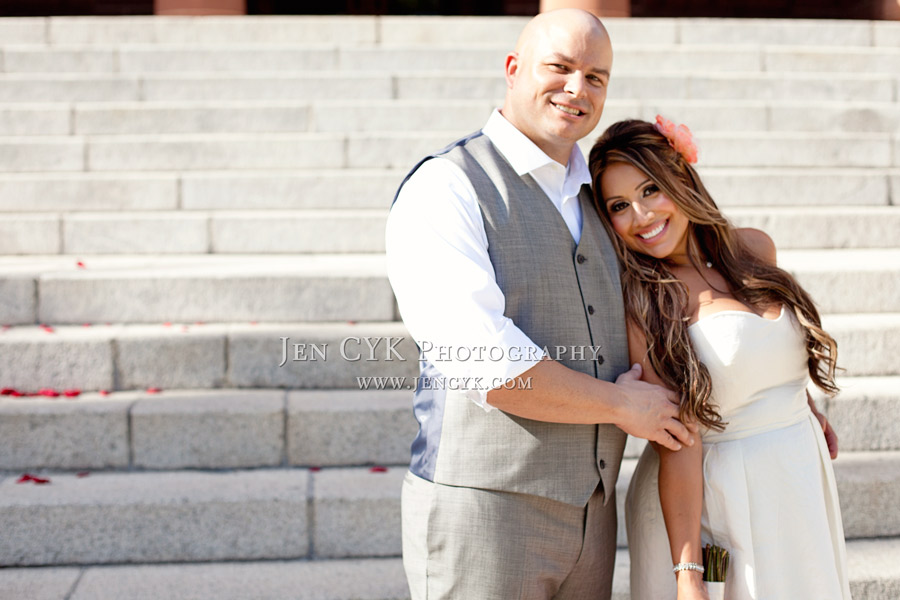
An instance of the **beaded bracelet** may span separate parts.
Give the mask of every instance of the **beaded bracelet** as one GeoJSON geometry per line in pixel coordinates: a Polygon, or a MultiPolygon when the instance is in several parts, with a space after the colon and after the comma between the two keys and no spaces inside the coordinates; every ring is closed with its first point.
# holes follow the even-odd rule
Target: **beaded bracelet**
{"type": "Polygon", "coordinates": [[[673,573],[676,573],[680,571],[685,571],[687,570],[696,571],[702,574],[705,572],[705,568],[700,564],[692,562],[688,562],[686,563],[680,563],[676,564],[673,568],[673,573]]]}

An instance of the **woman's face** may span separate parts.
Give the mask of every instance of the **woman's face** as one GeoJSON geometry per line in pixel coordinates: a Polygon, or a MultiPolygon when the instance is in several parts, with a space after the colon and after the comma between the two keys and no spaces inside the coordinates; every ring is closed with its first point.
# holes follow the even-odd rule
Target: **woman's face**
{"type": "Polygon", "coordinates": [[[616,232],[629,248],[637,252],[660,259],[669,258],[678,263],[687,263],[687,240],[689,220],[674,202],[670,199],[641,171],[629,164],[618,162],[609,164],[601,176],[601,194],[613,227],[616,232]]]}

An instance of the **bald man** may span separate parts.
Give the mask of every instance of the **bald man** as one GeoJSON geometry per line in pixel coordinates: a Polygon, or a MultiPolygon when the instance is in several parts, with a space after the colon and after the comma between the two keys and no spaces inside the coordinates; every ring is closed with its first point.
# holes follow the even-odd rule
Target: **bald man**
{"type": "Polygon", "coordinates": [[[420,347],[420,375],[413,402],[419,427],[402,493],[403,560],[413,600],[609,599],[616,544],[615,485],[627,433],[656,441],[676,451],[690,436],[678,419],[674,393],[641,381],[639,366],[630,370],[616,254],[591,202],[589,171],[576,142],[596,128],[603,109],[612,66],[612,47],[599,19],[581,10],[565,9],[540,15],[528,23],[505,63],[507,90],[502,110],[493,112],[483,129],[422,160],[405,179],[395,199],[387,224],[388,272],[405,325],[420,347]]]}

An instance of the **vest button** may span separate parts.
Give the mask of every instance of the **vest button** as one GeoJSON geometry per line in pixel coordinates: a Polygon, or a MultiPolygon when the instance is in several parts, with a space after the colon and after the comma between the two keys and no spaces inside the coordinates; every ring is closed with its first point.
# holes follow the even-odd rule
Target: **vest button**
{"type": "Polygon", "coordinates": [[[583,264],[587,260],[585,256],[581,254],[578,254],[576,258],[576,259],[579,264],[583,264]]]}
{"type": "Polygon", "coordinates": [[[598,355],[597,360],[598,365],[600,365],[604,364],[605,360],[603,356],[602,355],[598,355]]]}
{"type": "Polygon", "coordinates": [[[599,467],[601,470],[605,469],[605,467],[606,465],[604,460],[602,458],[599,462],[599,467]]]}
{"type": "Polygon", "coordinates": [[[595,313],[595,310],[592,305],[588,305],[587,309],[589,314],[592,315],[595,313]]]}

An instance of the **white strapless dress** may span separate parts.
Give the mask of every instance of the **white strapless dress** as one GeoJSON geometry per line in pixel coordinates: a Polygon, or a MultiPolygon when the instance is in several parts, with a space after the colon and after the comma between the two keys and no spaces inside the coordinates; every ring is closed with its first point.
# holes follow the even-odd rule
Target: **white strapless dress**
{"type": "MultiPolygon", "coordinates": [[[[833,470],[821,426],[808,408],[805,391],[809,381],[804,341],[794,316],[784,309],[778,319],[768,320],[749,312],[727,311],[715,313],[690,326],[689,334],[698,356],[711,373],[714,401],[727,425],[723,432],[711,430],[702,433],[704,489],[701,531],[702,542],[722,546],[732,554],[725,589],[725,600],[833,600],[850,598],[845,543],[833,470]]],[[[637,466],[626,497],[626,522],[631,563],[631,600],[675,600],[676,592],[670,550],[658,494],[658,455],[648,444],[637,466]]]]}

